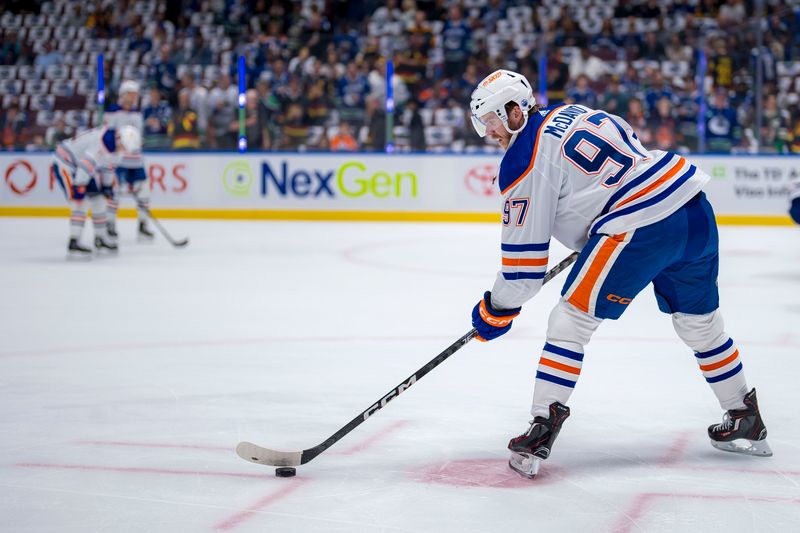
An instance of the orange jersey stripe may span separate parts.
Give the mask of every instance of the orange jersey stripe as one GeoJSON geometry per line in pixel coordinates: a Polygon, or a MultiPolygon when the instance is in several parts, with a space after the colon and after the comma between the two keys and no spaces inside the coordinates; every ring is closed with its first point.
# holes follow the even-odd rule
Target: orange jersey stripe
{"type": "MultiPolygon", "coordinates": [[[[540,127],[537,133],[533,151],[530,162],[528,166],[524,172],[512,183],[501,192],[504,194],[518,184],[531,170],[533,168],[536,157],[536,152],[539,145],[539,141],[542,131],[545,128],[540,127]]],[[[565,104],[555,108],[549,112],[549,114],[556,113],[560,109],[566,106],[565,104]]],[[[542,122],[542,127],[544,124],[542,122]]]]}
{"type": "Polygon", "coordinates": [[[542,357],[539,362],[539,364],[567,372],[572,374],[579,375],[580,373],[580,368],[578,368],[567,365],[542,357]]]}
{"type": "Polygon", "coordinates": [[[625,233],[609,237],[602,245],[592,263],[586,272],[586,274],[568,300],[571,303],[583,311],[589,313],[589,306],[592,290],[603,269],[614,251],[623,240],[625,236],[625,233]]]}
{"type": "Polygon", "coordinates": [[[722,367],[730,363],[736,359],[740,353],[736,349],[733,354],[721,361],[714,363],[706,365],[700,365],[700,369],[703,371],[712,371],[722,367]]]}
{"type": "Polygon", "coordinates": [[[502,257],[502,266],[546,266],[548,262],[548,258],[536,258],[532,259],[516,258],[512,258],[502,257]]]}
{"type": "Polygon", "coordinates": [[[618,208],[650,192],[661,185],[668,180],[675,176],[682,167],[685,162],[684,158],[680,157],[676,164],[669,169],[666,173],[653,183],[629,197],[623,200],[614,207],[618,208]]]}

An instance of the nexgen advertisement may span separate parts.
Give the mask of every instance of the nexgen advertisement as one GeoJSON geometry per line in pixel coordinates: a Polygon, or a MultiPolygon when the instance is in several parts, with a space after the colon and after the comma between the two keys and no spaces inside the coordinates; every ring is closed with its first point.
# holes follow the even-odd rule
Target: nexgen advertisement
{"type": "MultiPolygon", "coordinates": [[[[494,180],[501,157],[494,155],[475,155],[293,154],[154,153],[145,155],[145,167],[149,176],[154,210],[166,216],[249,218],[349,218],[336,213],[363,213],[370,220],[393,219],[386,214],[407,215],[399,218],[414,220],[495,220],[499,215],[499,195],[494,180]]],[[[706,189],[718,215],[733,217],[732,222],[787,222],[788,192],[791,179],[800,173],[800,158],[791,156],[759,157],[689,156],[691,161],[713,177],[706,189]]],[[[10,153],[0,155],[0,214],[55,214],[54,209],[66,207],[64,195],[50,173],[51,155],[42,153],[10,153]]]]}

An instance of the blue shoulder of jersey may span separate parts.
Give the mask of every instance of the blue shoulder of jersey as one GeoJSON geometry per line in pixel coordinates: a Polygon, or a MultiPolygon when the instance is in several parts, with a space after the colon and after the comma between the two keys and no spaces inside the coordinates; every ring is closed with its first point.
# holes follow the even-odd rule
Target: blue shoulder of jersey
{"type": "Polygon", "coordinates": [[[114,112],[120,111],[122,109],[118,104],[114,103],[115,104],[109,104],[108,108],[104,111],[109,113],[114,112]]]}
{"type": "Polygon", "coordinates": [[[506,152],[501,162],[498,175],[498,183],[500,190],[504,194],[529,172],[533,162],[533,157],[535,152],[538,133],[547,116],[561,104],[543,108],[537,113],[531,115],[524,129],[520,132],[512,145],[506,152]]]}
{"type": "Polygon", "coordinates": [[[102,141],[105,147],[108,151],[112,153],[116,151],[116,134],[114,129],[107,129],[105,133],[104,133],[102,137],[102,141]]]}

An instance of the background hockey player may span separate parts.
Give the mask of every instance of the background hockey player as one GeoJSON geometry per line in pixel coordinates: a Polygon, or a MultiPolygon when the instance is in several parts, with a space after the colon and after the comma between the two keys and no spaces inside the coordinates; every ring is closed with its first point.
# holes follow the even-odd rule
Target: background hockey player
{"type": "Polygon", "coordinates": [[[789,214],[796,224],[800,224],[800,174],[799,174],[793,178],[790,187],[790,201],[789,214]]]}
{"type": "MultiPolygon", "coordinates": [[[[125,193],[135,193],[137,201],[138,237],[143,240],[151,240],[154,236],[147,224],[147,210],[149,209],[150,187],[144,165],[141,150],[135,153],[131,152],[121,157],[116,167],[118,193],[114,199],[108,201],[109,234],[115,240],[117,236],[116,220],[120,196],[125,193]]],[[[110,128],[119,129],[123,126],[133,126],[141,135],[143,130],[143,113],[137,108],[140,92],[138,83],[132,80],[125,80],[120,84],[118,100],[117,104],[111,104],[105,114],[105,124],[110,128]]]]}
{"type": "Polygon", "coordinates": [[[104,127],[94,128],[57,145],[52,166],[53,175],[64,191],[71,205],[70,226],[70,234],[68,250],[71,254],[89,256],[93,250],[81,245],[80,240],[85,223],[87,210],[91,208],[95,237],[95,248],[116,251],[118,246],[108,238],[107,229],[106,201],[114,201],[114,166],[119,154],[134,153],[141,149],[141,137],[138,130],[130,126],[124,126],[118,131],[104,127]]]}
{"type": "Polygon", "coordinates": [[[533,420],[527,431],[509,442],[511,468],[530,478],[537,473],[540,461],[547,458],[564,420],[570,415],[566,404],[580,376],[585,347],[603,319],[618,319],[635,296],[652,282],[660,310],[671,314],[676,333],[693,350],[700,369],[726,413],[722,423],[707,428],[713,446],[720,449],[765,456],[771,455],[754,390],[748,391],[737,346],[726,333],[718,306],[718,235],[713,211],[702,190],[709,177],[682,157],[672,153],[646,150],[628,124],[618,117],[580,105],[559,105],[543,108],[535,104],[530,85],[522,75],[499,69],[480,82],[471,97],[472,122],[478,134],[496,139],[506,150],[499,169],[498,183],[503,196],[502,267],[493,286],[473,309],[472,319],[480,340],[489,341],[507,332],[524,303],[539,291],[547,265],[551,237],[581,253],[563,286],[561,298],[550,315],[546,339],[536,375],[532,407],[533,420]]]}

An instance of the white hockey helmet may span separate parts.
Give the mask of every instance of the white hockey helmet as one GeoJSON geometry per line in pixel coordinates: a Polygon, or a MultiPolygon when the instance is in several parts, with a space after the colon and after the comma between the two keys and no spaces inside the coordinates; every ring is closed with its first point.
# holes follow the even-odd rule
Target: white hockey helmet
{"type": "Polygon", "coordinates": [[[530,83],[523,75],[511,71],[500,69],[489,75],[481,81],[472,93],[470,102],[472,123],[477,133],[483,138],[486,134],[486,124],[482,118],[488,113],[494,112],[507,131],[513,134],[523,130],[527,122],[528,111],[536,104],[530,83]],[[508,125],[508,116],[504,106],[510,102],[514,102],[521,108],[524,118],[522,126],[515,130],[511,130],[508,125]]]}
{"type": "Polygon", "coordinates": [[[119,91],[120,95],[127,93],[140,93],[140,88],[138,82],[131,80],[125,80],[120,84],[119,91]]]}
{"type": "Polygon", "coordinates": [[[128,153],[137,153],[141,151],[142,145],[142,138],[138,129],[131,125],[124,125],[119,128],[118,132],[119,142],[123,150],[128,153]]]}

